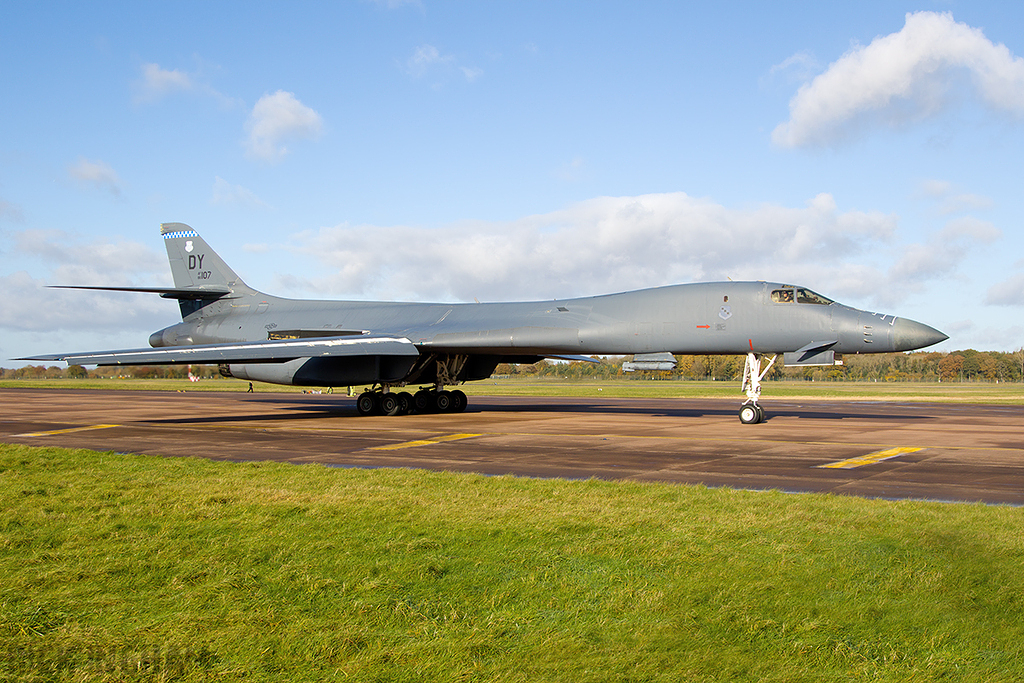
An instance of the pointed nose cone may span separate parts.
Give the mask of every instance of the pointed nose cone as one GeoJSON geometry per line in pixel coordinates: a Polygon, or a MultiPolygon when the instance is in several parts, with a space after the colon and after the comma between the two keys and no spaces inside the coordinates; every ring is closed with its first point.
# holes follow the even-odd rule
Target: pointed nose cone
{"type": "Polygon", "coordinates": [[[950,337],[931,327],[909,319],[897,318],[894,322],[892,336],[893,350],[898,351],[911,351],[939,343],[950,337]]]}

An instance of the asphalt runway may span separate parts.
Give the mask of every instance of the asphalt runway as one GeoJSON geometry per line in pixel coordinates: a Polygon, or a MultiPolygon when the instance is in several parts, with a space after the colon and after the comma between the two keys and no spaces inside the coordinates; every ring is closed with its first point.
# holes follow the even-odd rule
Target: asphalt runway
{"type": "Polygon", "coordinates": [[[742,400],[471,397],[465,414],[359,417],[352,397],[324,394],[113,391],[34,389],[0,389],[0,442],[239,461],[282,461],[352,467],[405,467],[521,476],[673,482],[797,492],[822,492],[880,498],[1024,504],[1024,406],[878,402],[762,400],[769,419],[760,425],[741,425],[736,414],[742,400]]]}

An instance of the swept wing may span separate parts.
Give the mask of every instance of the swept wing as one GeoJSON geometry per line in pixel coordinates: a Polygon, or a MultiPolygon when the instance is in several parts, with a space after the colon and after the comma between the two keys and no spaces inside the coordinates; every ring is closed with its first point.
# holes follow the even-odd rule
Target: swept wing
{"type": "Polygon", "coordinates": [[[408,339],[393,337],[342,337],[291,339],[199,345],[187,347],[148,348],[93,352],[56,354],[26,358],[18,360],[64,361],[70,364],[93,365],[125,365],[227,363],[277,363],[302,358],[354,357],[363,356],[402,356],[416,359],[421,354],[408,339]]]}

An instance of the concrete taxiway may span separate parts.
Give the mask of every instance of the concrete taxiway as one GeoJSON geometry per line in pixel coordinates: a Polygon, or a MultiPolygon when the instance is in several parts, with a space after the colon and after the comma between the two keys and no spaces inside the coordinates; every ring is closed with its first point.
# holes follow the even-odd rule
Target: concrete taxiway
{"type": "Polygon", "coordinates": [[[267,460],[355,467],[405,467],[523,476],[655,481],[805,492],[822,492],[884,498],[1024,504],[1024,406],[876,402],[764,400],[767,422],[743,426],[735,415],[740,401],[715,399],[614,399],[473,397],[465,414],[358,417],[353,398],[327,394],[112,391],[33,389],[1,389],[0,394],[0,442],[241,461],[267,460]]]}

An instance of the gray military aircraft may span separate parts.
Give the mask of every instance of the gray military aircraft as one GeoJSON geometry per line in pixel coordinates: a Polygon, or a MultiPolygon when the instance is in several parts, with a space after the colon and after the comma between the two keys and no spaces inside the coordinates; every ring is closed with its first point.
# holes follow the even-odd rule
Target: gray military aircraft
{"type": "Polygon", "coordinates": [[[742,388],[747,397],[738,414],[746,424],[763,422],[765,414],[758,402],[763,378],[779,353],[787,365],[829,365],[841,363],[842,355],[916,350],[949,338],[934,328],[911,320],[859,310],[839,304],[804,287],[768,282],[722,282],[683,284],[592,297],[536,302],[462,304],[296,300],[274,297],[249,288],[191,227],[176,222],[161,225],[173,277],[174,287],[68,287],[78,289],[147,292],[178,300],[183,321],[150,335],[151,348],[38,356],[19,360],[63,361],[86,365],[133,365],[218,363],[224,376],[287,385],[325,387],[371,385],[356,401],[360,414],[463,411],[467,403],[465,392],[444,388],[489,377],[499,363],[533,363],[545,358],[594,361],[587,354],[636,354],[636,360],[665,358],[667,354],[745,354],[742,388]],[[412,384],[428,385],[413,394],[397,390],[412,384]],[[774,354],[763,367],[763,356],[774,354]]]}

